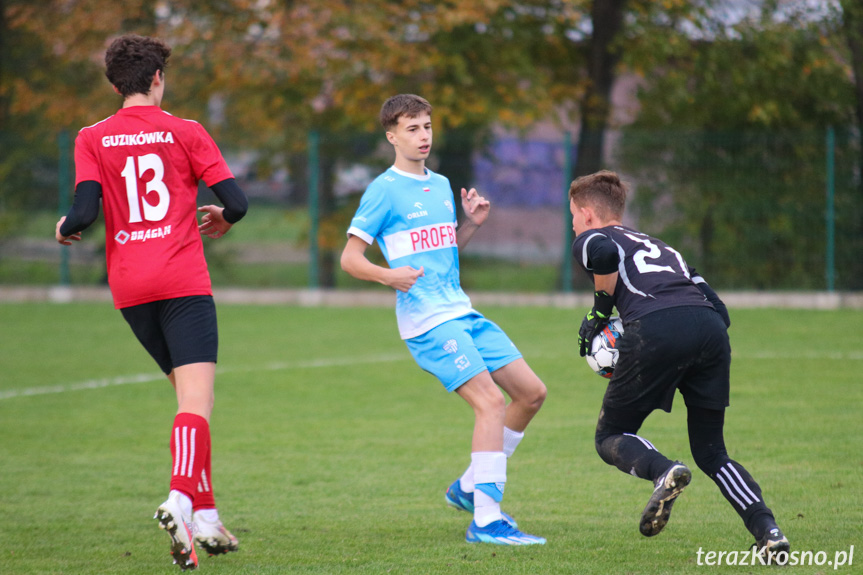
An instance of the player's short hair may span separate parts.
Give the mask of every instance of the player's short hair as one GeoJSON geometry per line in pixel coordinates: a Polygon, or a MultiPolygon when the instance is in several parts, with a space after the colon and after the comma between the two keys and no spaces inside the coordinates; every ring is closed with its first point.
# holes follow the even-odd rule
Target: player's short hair
{"type": "Polygon", "coordinates": [[[405,115],[409,118],[415,118],[424,113],[431,114],[432,107],[427,100],[417,95],[411,94],[399,94],[388,99],[383,105],[380,112],[380,121],[385,130],[389,131],[397,125],[400,117],[405,115]]]}
{"type": "Polygon", "coordinates": [[[592,174],[582,176],[573,181],[570,187],[569,196],[576,206],[593,208],[602,220],[621,219],[624,212],[628,190],[626,184],[621,181],[617,173],[607,170],[602,170],[592,174]]]}
{"type": "Polygon", "coordinates": [[[115,39],[108,48],[105,56],[106,76],[122,95],[126,97],[136,94],[148,94],[155,73],[159,71],[163,73],[172,49],[161,40],[132,34],[128,34],[115,39]]]}

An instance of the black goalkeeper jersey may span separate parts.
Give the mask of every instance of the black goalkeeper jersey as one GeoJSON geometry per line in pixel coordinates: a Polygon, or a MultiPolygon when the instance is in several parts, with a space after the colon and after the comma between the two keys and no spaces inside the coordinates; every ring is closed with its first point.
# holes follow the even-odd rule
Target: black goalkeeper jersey
{"type": "Polygon", "coordinates": [[[618,271],[619,275],[615,289],[614,302],[620,316],[624,322],[634,320],[654,311],[675,307],[686,306],[713,307],[707,300],[702,292],[690,279],[688,267],[681,254],[660,240],[623,226],[609,226],[604,228],[588,230],[576,237],[572,247],[574,258],[592,279],[594,274],[604,275],[618,271]],[[616,269],[594,269],[594,260],[607,261],[611,250],[617,252],[619,260],[616,269]]]}

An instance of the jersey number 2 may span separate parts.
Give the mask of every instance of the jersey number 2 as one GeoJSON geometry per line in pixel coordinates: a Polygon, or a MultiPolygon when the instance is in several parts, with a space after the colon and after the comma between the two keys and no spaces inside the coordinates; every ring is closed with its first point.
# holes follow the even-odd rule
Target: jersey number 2
{"type": "MultiPolygon", "coordinates": [[[[674,273],[675,271],[671,266],[648,263],[648,260],[658,260],[661,256],[661,252],[658,246],[652,242],[646,239],[637,237],[627,233],[626,236],[632,240],[644,245],[647,249],[641,249],[632,257],[638,271],[642,274],[656,272],[669,272],[674,273]]],[[[681,268],[682,273],[689,279],[689,273],[682,256],[679,252],[668,246],[664,248],[674,255],[681,268]]]]}
{"type": "Polygon", "coordinates": [[[161,221],[167,213],[170,202],[170,194],[163,181],[164,173],[164,166],[161,158],[156,154],[152,153],[137,157],[137,171],[135,164],[136,157],[131,156],[127,157],[125,166],[121,174],[125,180],[127,198],[129,206],[129,223],[142,222],[141,205],[143,203],[143,218],[149,221],[161,221]],[[147,171],[153,171],[153,177],[146,184],[144,197],[139,197],[138,190],[138,177],[142,178],[147,171]],[[154,191],[158,196],[158,202],[155,206],[149,203],[146,195],[154,191]]]}

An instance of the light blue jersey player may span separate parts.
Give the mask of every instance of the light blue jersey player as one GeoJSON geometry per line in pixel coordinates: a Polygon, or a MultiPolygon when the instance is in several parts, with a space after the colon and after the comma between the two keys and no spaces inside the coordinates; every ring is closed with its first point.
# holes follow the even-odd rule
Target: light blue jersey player
{"type": "Polygon", "coordinates": [[[424,274],[410,290],[397,292],[396,314],[401,338],[407,340],[422,334],[444,322],[473,312],[469,298],[460,287],[456,229],[457,225],[452,191],[448,179],[429,170],[424,175],[416,175],[392,166],[369,185],[348,231],[349,235],[357,236],[368,244],[378,241],[379,246],[391,268],[405,266],[424,270],[424,274]]]}
{"type": "Polygon", "coordinates": [[[489,215],[490,203],[473,189],[460,191],[465,220],[458,226],[453,193],[448,180],[424,167],[432,145],[431,105],[419,96],[404,94],[390,98],[382,107],[380,119],[395,153],[395,164],[369,185],[348,231],[348,240],[341,258],[342,269],[358,279],[378,282],[397,290],[396,313],[400,334],[419,366],[437,377],[448,391],[455,391],[473,408],[475,416],[471,462],[464,474],[447,488],[445,499],[450,506],[473,513],[474,518],[466,532],[466,541],[510,545],[544,544],[546,539],[521,532],[512,518],[499,508],[505,490],[507,461],[523,438],[525,428],[539,410],[546,396],[546,387],[532,371],[512,342],[499,327],[475,311],[460,285],[458,250],[464,247],[489,215]],[[365,255],[366,248],[377,241],[390,267],[374,265],[365,255]],[[508,406],[501,388],[512,399],[508,406]]]}

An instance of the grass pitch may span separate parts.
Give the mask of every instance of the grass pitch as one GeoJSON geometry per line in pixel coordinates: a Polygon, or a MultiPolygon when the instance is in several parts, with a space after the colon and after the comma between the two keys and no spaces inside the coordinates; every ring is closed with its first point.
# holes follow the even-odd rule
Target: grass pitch
{"type": "MultiPolygon", "coordinates": [[[[481,308],[506,330],[550,389],[547,401],[509,465],[505,506],[525,530],[549,538],[545,547],[509,548],[464,543],[469,517],[444,505],[444,490],[468,465],[473,414],[466,404],[416,367],[398,336],[392,309],[335,309],[223,305],[219,307],[221,345],[213,435],[213,477],[222,518],[242,542],[239,553],[200,560],[200,572],[219,574],[460,573],[752,573],[769,567],[698,566],[697,551],[745,551],[752,541],[740,521],[709,478],[693,467],[694,482],[677,502],[668,528],[649,540],[638,534],[638,519],[652,486],[603,464],[593,449],[593,430],[605,384],[573,350],[582,310],[481,308]]],[[[168,540],[151,517],[167,493],[170,458],[168,440],[176,403],[170,386],[109,304],[4,304],[0,312],[0,574],[178,573],[168,554],[168,540]]],[[[731,455],[752,471],[795,550],[821,552],[825,561],[855,546],[854,562],[834,572],[859,573],[863,562],[863,384],[863,311],[732,310],[732,404],[727,413],[726,441],[731,455]]],[[[678,396],[673,414],[654,413],[641,432],[668,456],[692,464],[685,432],[685,407],[678,396]]],[[[782,573],[829,573],[833,565],[788,567],[782,573]]]]}

